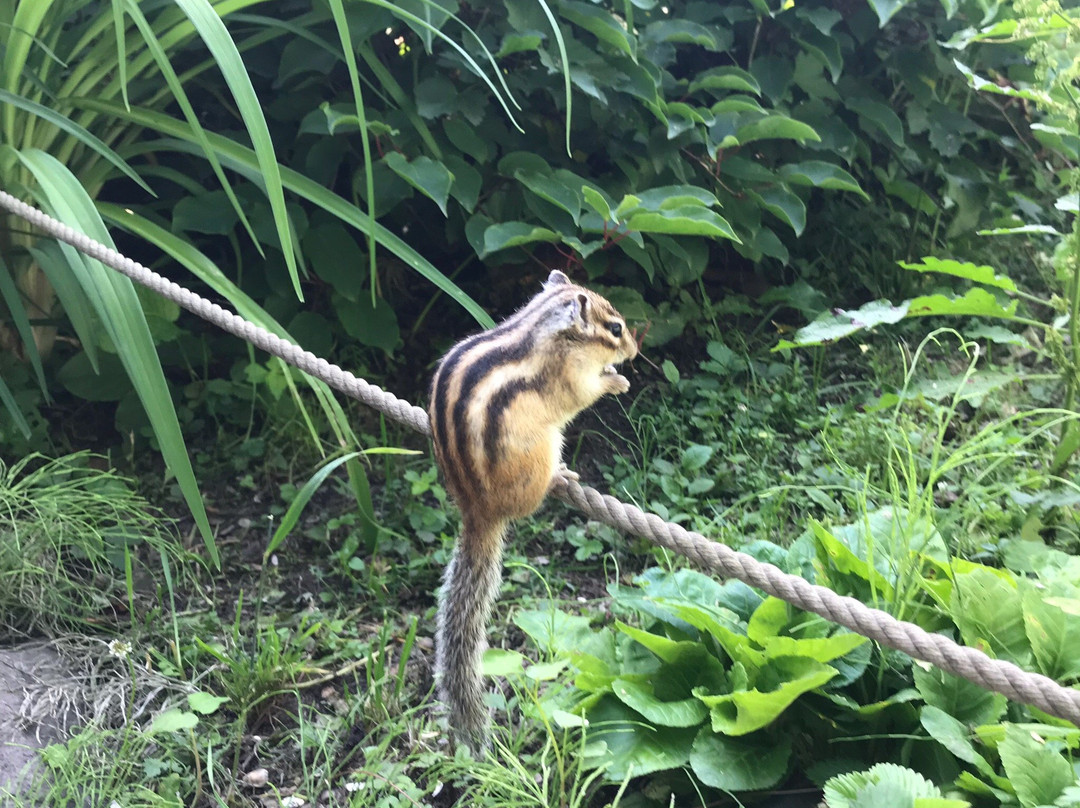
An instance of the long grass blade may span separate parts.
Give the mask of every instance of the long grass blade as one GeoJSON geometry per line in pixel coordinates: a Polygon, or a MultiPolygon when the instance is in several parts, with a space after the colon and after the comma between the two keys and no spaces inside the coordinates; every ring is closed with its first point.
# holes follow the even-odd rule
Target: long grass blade
{"type": "Polygon", "coordinates": [[[0,300],[4,301],[10,319],[19,335],[42,392],[48,401],[49,396],[40,355],[33,335],[31,323],[22,300],[22,295],[16,285],[13,276],[5,263],[2,255],[0,255],[0,300]]]}
{"type": "MultiPolygon", "coordinates": [[[[297,343],[282,326],[234,283],[203,253],[180,237],[143,217],[138,216],[117,205],[99,202],[97,208],[105,218],[126,230],[155,245],[230,302],[242,317],[291,342],[297,343]]],[[[357,440],[346,417],[339,407],[330,407],[326,401],[334,397],[325,384],[283,364],[288,379],[295,373],[304,378],[315,392],[329,421],[335,426],[341,444],[356,445],[357,440]]],[[[309,429],[314,444],[321,447],[321,440],[312,425],[309,429]]],[[[307,412],[303,400],[291,386],[296,402],[302,411],[307,412]]],[[[305,417],[305,421],[310,424],[312,419],[305,417]]]]}
{"type": "Polygon", "coordinates": [[[21,411],[10,389],[0,377],[0,402],[10,414],[14,423],[22,434],[24,438],[29,438],[31,434],[31,430],[29,425],[21,411]]]}
{"type": "Polygon", "coordinates": [[[378,283],[376,259],[376,238],[374,229],[376,204],[373,175],[373,165],[366,116],[355,53],[352,46],[350,32],[343,5],[342,0],[328,0],[338,33],[353,93],[355,107],[360,127],[360,137],[364,162],[364,172],[369,225],[368,229],[369,279],[372,308],[376,306],[378,283]]]}
{"type": "MultiPolygon", "coordinates": [[[[17,5],[10,31],[6,32],[2,65],[3,88],[16,95],[17,89],[31,48],[40,27],[56,0],[25,0],[17,5]]],[[[6,143],[12,146],[16,145],[15,116],[15,109],[0,105],[0,118],[3,122],[3,131],[6,143]]]]}
{"type": "Polygon", "coordinates": [[[296,250],[287,212],[280,170],[264,113],[240,55],[221,18],[207,0],[174,0],[182,8],[215,58],[230,89],[253,145],[260,175],[257,184],[264,187],[273,213],[278,236],[297,298],[303,301],[303,293],[300,285],[296,250]]]}
{"type": "Polygon", "coordinates": [[[537,0],[552,27],[560,57],[564,82],[564,96],[566,108],[565,131],[565,145],[567,156],[571,154],[570,136],[572,113],[572,95],[569,59],[562,33],[557,21],[549,6],[545,0],[537,0]]]}
{"type": "MultiPolygon", "coordinates": [[[[393,232],[376,222],[375,229],[377,242],[435,285],[465,309],[482,327],[489,328],[495,324],[488,314],[454,283],[393,232]]],[[[107,112],[177,139],[153,144],[143,144],[147,148],[169,147],[192,154],[198,154],[193,135],[185,123],[155,111],[136,107],[128,111],[113,102],[86,98],[68,99],[71,103],[107,112]]],[[[364,233],[371,219],[353,204],[307,177],[289,168],[280,167],[282,184],[292,192],[316,205],[364,233]]],[[[258,181],[260,165],[252,150],[226,137],[208,132],[210,142],[225,166],[258,181]]]]}
{"type": "Polygon", "coordinates": [[[360,456],[361,452],[351,452],[325,464],[302,486],[282,518],[278,527],[266,548],[263,555],[264,566],[268,561],[271,555],[285,540],[297,523],[303,511],[310,499],[331,473],[341,465],[360,456]]]}
{"type": "Polygon", "coordinates": [[[78,124],[50,108],[0,88],[0,106],[7,104],[36,116],[54,125],[94,151],[153,196],[152,190],[131,166],[103,141],[78,124]]]}
{"type": "Polygon", "coordinates": [[[98,357],[98,341],[99,327],[91,305],[72,267],[82,265],[83,257],[68,245],[52,241],[39,241],[28,249],[33,259],[44,272],[83,348],[95,373],[99,372],[98,357]]]}
{"type": "MultiPolygon", "coordinates": [[[[202,536],[208,553],[214,564],[219,566],[219,556],[183,438],[177,416],[149,328],[131,281],[118,273],[107,269],[96,260],[87,258],[78,266],[73,267],[102,324],[106,329],[147,414],[167,465],[174,475],[202,536]]],[[[40,190],[40,200],[62,221],[109,246],[113,246],[111,238],[90,198],[71,172],[49,154],[35,149],[18,153],[19,159],[34,177],[40,190]]]]}
{"type": "MultiPolygon", "coordinates": [[[[524,131],[518,123],[502,94],[473,58],[455,41],[430,23],[386,0],[365,0],[363,1],[389,10],[396,16],[410,21],[432,32],[457,52],[469,67],[488,87],[512,123],[520,132],[524,131]]],[[[488,56],[501,83],[515,107],[520,108],[502,79],[498,67],[489,51],[481,41],[480,46],[488,56]]],[[[450,16],[461,24],[469,33],[474,32],[459,18],[451,14],[450,16]]]]}

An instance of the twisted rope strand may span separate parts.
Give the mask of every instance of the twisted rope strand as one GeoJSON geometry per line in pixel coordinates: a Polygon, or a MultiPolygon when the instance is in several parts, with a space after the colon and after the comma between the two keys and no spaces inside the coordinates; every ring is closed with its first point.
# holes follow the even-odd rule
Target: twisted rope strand
{"type": "MultiPolygon", "coordinates": [[[[942,635],[933,634],[854,599],[840,595],[690,531],[588,487],[560,477],[551,493],[589,516],[625,531],[644,537],[726,577],[735,578],[919,660],[924,660],[962,678],[1080,726],[1080,690],[1063,687],[1048,677],[1025,671],[1009,661],[992,659],[974,648],[962,646],[942,635]]],[[[426,412],[197,295],[0,190],[0,205],[38,227],[44,233],[67,243],[224,330],[243,339],[422,434],[430,435],[426,412]]]]}

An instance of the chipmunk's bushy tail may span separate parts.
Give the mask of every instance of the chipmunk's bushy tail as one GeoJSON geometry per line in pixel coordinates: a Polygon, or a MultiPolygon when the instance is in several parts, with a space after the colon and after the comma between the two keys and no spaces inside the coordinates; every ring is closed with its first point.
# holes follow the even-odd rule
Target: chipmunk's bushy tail
{"type": "Polygon", "coordinates": [[[492,607],[501,583],[502,543],[507,524],[477,528],[465,523],[444,576],[439,596],[436,641],[436,686],[438,699],[446,706],[455,741],[464,744],[477,755],[487,747],[489,711],[483,700],[485,689],[481,672],[481,658],[487,646],[487,627],[492,607]]]}

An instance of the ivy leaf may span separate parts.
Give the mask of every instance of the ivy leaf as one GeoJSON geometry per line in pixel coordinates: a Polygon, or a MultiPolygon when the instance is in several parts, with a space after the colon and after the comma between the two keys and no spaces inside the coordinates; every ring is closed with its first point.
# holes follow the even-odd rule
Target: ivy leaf
{"type": "Polygon", "coordinates": [[[870,197],[861,188],[853,176],[845,170],[834,164],[823,161],[812,160],[798,163],[782,165],[779,172],[781,177],[791,184],[808,185],[816,187],[854,192],[869,201],[870,197]]]}
{"type": "Polygon", "coordinates": [[[716,735],[706,725],[697,735],[690,754],[691,767],[700,780],[710,786],[732,792],[765,790],[778,784],[786,772],[790,751],[790,736],[784,736],[775,742],[732,738],[716,735]]]}
{"type": "Polygon", "coordinates": [[[983,285],[1003,289],[1009,291],[1016,291],[1015,283],[1006,276],[998,276],[992,267],[984,265],[977,266],[969,262],[960,262],[949,259],[940,259],[932,257],[924,257],[920,263],[897,262],[904,269],[920,272],[935,272],[967,279],[983,285]]]}
{"type": "Polygon", "coordinates": [[[763,139],[783,139],[821,141],[820,137],[812,127],[805,123],[787,117],[783,115],[774,114],[736,129],[735,137],[739,144],[744,144],[763,139]]]}
{"type": "Polygon", "coordinates": [[[554,243],[560,241],[560,236],[550,229],[525,222],[517,221],[512,221],[490,225],[483,233],[483,254],[479,257],[484,257],[496,251],[537,242],[545,242],[554,243]]]}
{"type": "Polygon", "coordinates": [[[626,225],[629,230],[645,233],[655,233],[673,235],[696,235],[729,239],[736,242],[740,241],[728,221],[710,209],[703,207],[682,206],[676,208],[653,212],[648,211],[635,213],[627,220],[626,225]]]}
{"type": "Polygon", "coordinates": [[[410,161],[401,152],[389,152],[384,159],[386,165],[409,184],[434,201],[446,217],[447,213],[446,204],[454,177],[443,164],[425,156],[419,156],[410,161]]]}

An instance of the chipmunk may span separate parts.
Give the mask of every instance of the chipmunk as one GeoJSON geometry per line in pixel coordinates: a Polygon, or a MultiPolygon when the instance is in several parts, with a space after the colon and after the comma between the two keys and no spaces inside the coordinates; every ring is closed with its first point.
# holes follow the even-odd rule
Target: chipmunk
{"type": "Polygon", "coordinates": [[[578,479],[561,462],[563,431],[573,417],[606,394],[627,393],[630,383],[613,365],[635,357],[639,348],[619,312],[601,296],[573,283],[561,271],[552,271],[540,292],[521,309],[493,329],[467,338],[452,347],[439,363],[432,382],[429,413],[436,460],[461,514],[462,527],[438,597],[435,670],[438,698],[447,707],[453,736],[477,754],[486,747],[489,712],[484,703],[480,660],[486,647],[486,626],[500,585],[503,541],[510,520],[528,516],[538,508],[559,474],[578,479]]]}

